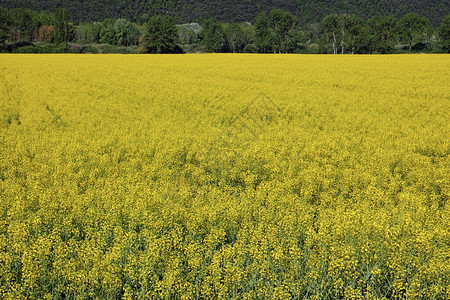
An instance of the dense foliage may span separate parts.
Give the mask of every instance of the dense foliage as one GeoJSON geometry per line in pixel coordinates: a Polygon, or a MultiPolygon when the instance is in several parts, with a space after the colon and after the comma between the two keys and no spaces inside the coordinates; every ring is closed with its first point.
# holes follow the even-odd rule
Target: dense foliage
{"type": "Polygon", "coordinates": [[[158,15],[151,18],[149,22],[144,25],[144,34],[140,41],[140,53],[153,53],[157,54],[172,53],[178,53],[183,51],[176,45],[177,37],[177,30],[173,18],[169,16],[160,16],[158,15]]]}
{"type": "Polygon", "coordinates": [[[165,0],[135,0],[131,1],[115,0],[106,1],[98,0],[40,0],[36,1],[22,0],[0,0],[0,6],[11,8],[30,8],[36,10],[54,11],[57,7],[64,7],[68,9],[75,21],[100,21],[106,18],[124,18],[142,23],[148,21],[150,17],[159,14],[169,14],[175,18],[176,23],[182,23],[199,22],[214,17],[222,22],[254,22],[259,11],[269,11],[273,9],[282,9],[299,16],[302,22],[316,22],[331,13],[339,13],[356,14],[362,17],[367,18],[377,15],[393,15],[398,18],[408,13],[417,13],[430,19],[435,26],[439,24],[445,15],[449,13],[449,0],[429,0],[425,1],[403,0],[379,0],[375,1],[363,0],[359,1],[331,0],[320,0],[316,1],[304,0],[278,0],[274,1],[266,0],[203,0],[187,1],[165,0]]]}
{"type": "Polygon", "coordinates": [[[133,55],[129,56],[57,55],[26,56],[13,54],[0,56],[0,284],[0,299],[399,299],[450,299],[450,137],[448,79],[450,75],[449,55],[357,56],[247,55],[133,55]]]}
{"type": "Polygon", "coordinates": [[[450,15],[449,13],[444,19],[438,29],[438,35],[442,45],[442,48],[448,53],[450,53],[450,15]]]}
{"type": "Polygon", "coordinates": [[[258,32],[257,38],[258,40],[257,44],[259,45],[258,50],[262,53],[270,52],[277,53],[286,53],[291,52],[296,48],[296,44],[299,40],[299,35],[298,18],[291,13],[278,9],[274,9],[266,16],[265,12],[259,14],[255,26],[255,32],[258,32]]]}
{"type": "Polygon", "coordinates": [[[8,37],[7,32],[8,34],[9,20],[8,12],[7,10],[0,7],[0,51],[4,49],[6,45],[6,42],[8,37]]]}
{"type": "Polygon", "coordinates": [[[399,36],[404,38],[408,42],[410,52],[412,49],[412,45],[415,36],[419,35],[424,33],[424,30],[428,24],[429,20],[423,17],[422,17],[415,13],[409,13],[401,18],[398,22],[397,25],[399,36]]]}
{"type": "Polygon", "coordinates": [[[337,53],[348,54],[424,52],[429,53],[448,52],[450,24],[446,16],[438,27],[434,27],[429,19],[415,13],[409,13],[398,19],[391,15],[387,16],[379,15],[366,19],[354,14],[329,14],[317,22],[303,24],[298,15],[279,9],[273,9],[268,12],[262,11],[258,14],[254,23],[222,23],[214,18],[209,18],[201,23],[175,24],[175,20],[169,15],[155,15],[142,25],[123,18],[116,19],[108,18],[101,22],[73,23],[67,9],[58,8],[54,14],[18,8],[6,10],[2,9],[0,13],[0,51],[26,53],[57,52],[94,53],[107,53],[112,51],[128,53],[171,53],[194,52],[275,53],[337,53]],[[115,50],[107,45],[116,46],[115,50]],[[44,43],[39,46],[34,43],[44,43]]]}
{"type": "Polygon", "coordinates": [[[206,51],[219,53],[228,51],[228,43],[226,34],[224,28],[221,23],[214,19],[208,19],[205,23],[203,29],[201,33],[201,38],[205,47],[206,51]]]}

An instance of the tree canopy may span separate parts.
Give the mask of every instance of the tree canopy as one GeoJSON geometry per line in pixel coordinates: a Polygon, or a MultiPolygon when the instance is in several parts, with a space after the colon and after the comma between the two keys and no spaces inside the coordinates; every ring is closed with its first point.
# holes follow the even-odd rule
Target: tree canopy
{"type": "Polygon", "coordinates": [[[0,53],[5,47],[5,45],[7,36],[7,32],[10,20],[9,19],[8,14],[6,9],[0,8],[0,53]]]}
{"type": "Polygon", "coordinates": [[[117,0],[104,1],[100,0],[36,0],[32,1],[26,0],[0,0],[0,7],[11,8],[29,8],[34,10],[52,12],[59,7],[66,7],[75,22],[101,21],[107,18],[124,18],[131,21],[141,23],[147,22],[151,16],[159,14],[170,14],[178,24],[196,22],[201,23],[208,18],[215,17],[218,21],[227,23],[236,22],[254,22],[258,13],[262,11],[269,11],[273,9],[282,9],[298,16],[303,23],[318,22],[327,15],[332,13],[341,14],[355,14],[366,19],[376,15],[392,15],[399,18],[408,13],[414,12],[424,16],[430,20],[434,26],[439,25],[442,20],[450,11],[448,0],[428,0],[424,1],[404,0],[378,0],[374,1],[368,0],[353,1],[341,0],[319,0],[315,1],[303,0],[222,0],[205,0],[185,1],[163,0],[133,0],[129,1],[117,0]]]}
{"type": "Polygon", "coordinates": [[[201,37],[202,37],[203,43],[207,52],[228,52],[228,43],[226,34],[224,29],[221,23],[214,19],[210,19],[205,22],[201,37]]]}
{"type": "Polygon", "coordinates": [[[438,29],[438,32],[441,44],[442,44],[442,48],[449,53],[450,53],[450,14],[443,19],[443,20],[441,24],[438,29]]]}
{"type": "Polygon", "coordinates": [[[173,18],[167,15],[164,16],[158,15],[151,18],[144,26],[144,34],[141,39],[140,44],[140,53],[155,53],[159,54],[168,53],[175,53],[180,52],[179,48],[176,43],[178,35],[173,18]]]}
{"type": "Polygon", "coordinates": [[[397,23],[397,28],[399,35],[408,41],[409,45],[409,51],[412,52],[412,44],[415,38],[419,35],[423,34],[425,29],[429,22],[429,20],[421,16],[416,13],[409,13],[402,17],[397,23]]]}

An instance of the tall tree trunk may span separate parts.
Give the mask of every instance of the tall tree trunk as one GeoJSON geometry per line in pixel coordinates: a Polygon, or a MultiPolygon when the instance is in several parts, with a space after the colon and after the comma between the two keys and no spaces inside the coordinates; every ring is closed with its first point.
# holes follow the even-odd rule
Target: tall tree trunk
{"type": "Polygon", "coordinates": [[[333,52],[335,56],[337,54],[336,39],[336,35],[333,31],[333,42],[332,47],[333,45],[333,52]]]}

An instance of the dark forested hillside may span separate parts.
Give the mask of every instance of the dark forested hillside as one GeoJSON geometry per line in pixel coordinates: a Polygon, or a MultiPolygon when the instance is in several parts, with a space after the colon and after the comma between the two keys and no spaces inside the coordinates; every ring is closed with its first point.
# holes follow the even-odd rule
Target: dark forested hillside
{"type": "Polygon", "coordinates": [[[133,21],[142,22],[146,21],[155,14],[168,14],[174,17],[177,23],[199,22],[212,16],[223,22],[242,22],[248,21],[253,22],[259,11],[280,8],[291,12],[299,16],[302,22],[310,22],[319,21],[326,15],[330,13],[354,13],[366,18],[375,15],[392,15],[400,17],[407,13],[414,12],[429,18],[434,25],[439,24],[443,17],[449,13],[450,0],[378,0],[374,1],[368,0],[320,0],[316,1],[304,0],[111,0],[107,1],[97,0],[0,0],[0,7],[11,8],[21,7],[36,10],[53,11],[59,7],[67,8],[71,17],[75,22],[82,21],[101,21],[106,18],[126,18],[133,21]]]}

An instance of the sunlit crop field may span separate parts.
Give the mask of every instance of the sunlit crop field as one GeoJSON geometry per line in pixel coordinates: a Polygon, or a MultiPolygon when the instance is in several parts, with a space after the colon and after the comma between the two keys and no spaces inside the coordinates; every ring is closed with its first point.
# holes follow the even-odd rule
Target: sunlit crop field
{"type": "Polygon", "coordinates": [[[450,299],[450,55],[361,56],[246,55],[181,55],[177,56],[115,55],[0,55],[0,299],[350,299],[450,299]]]}

